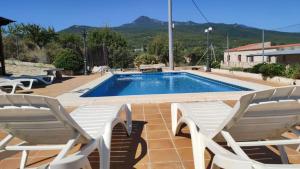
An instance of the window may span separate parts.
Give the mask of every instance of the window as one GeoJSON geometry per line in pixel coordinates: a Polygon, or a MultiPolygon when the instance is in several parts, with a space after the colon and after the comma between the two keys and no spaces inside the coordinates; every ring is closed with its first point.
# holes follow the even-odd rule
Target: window
{"type": "Polygon", "coordinates": [[[282,60],[284,62],[286,62],[286,57],[287,56],[283,55],[282,60]]]}
{"type": "Polygon", "coordinates": [[[227,60],[229,63],[230,59],[230,55],[227,55],[227,60]]]}
{"type": "Polygon", "coordinates": [[[250,62],[254,62],[254,58],[255,57],[251,56],[249,57],[248,58],[249,63],[250,62]]]}
{"type": "Polygon", "coordinates": [[[241,55],[238,55],[238,61],[241,62],[241,55]]]}
{"type": "Polygon", "coordinates": [[[271,56],[267,56],[267,60],[266,61],[270,63],[271,61],[271,56]]]}

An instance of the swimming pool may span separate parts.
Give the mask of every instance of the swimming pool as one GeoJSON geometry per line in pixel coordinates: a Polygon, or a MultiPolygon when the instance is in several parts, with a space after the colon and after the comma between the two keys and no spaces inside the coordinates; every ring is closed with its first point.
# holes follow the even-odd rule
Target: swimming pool
{"type": "Polygon", "coordinates": [[[226,83],[192,74],[184,72],[174,72],[170,73],[155,73],[133,74],[116,74],[111,77],[81,96],[82,97],[96,97],[115,96],[138,95],[163,94],[188,93],[216,92],[239,91],[250,91],[251,89],[246,88],[226,83]]]}

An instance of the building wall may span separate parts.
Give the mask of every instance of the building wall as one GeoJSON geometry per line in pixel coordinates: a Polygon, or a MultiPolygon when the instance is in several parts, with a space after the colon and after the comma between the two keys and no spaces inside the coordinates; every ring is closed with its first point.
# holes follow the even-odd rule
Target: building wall
{"type": "MultiPolygon", "coordinates": [[[[253,57],[253,62],[250,57],[246,57],[249,55],[254,54],[258,54],[262,53],[262,50],[251,50],[249,51],[248,51],[228,52],[224,52],[224,56],[223,65],[225,67],[243,67],[245,68],[252,67],[252,66],[263,62],[263,57],[261,56],[257,56],[253,57]],[[230,60],[228,60],[228,55],[230,56],[230,60]],[[240,59],[239,61],[239,57],[240,55],[240,59]]],[[[268,49],[264,51],[266,52],[265,53],[269,52],[273,52],[277,50],[275,49],[268,49]]],[[[276,59],[275,57],[271,57],[271,63],[276,63],[276,59]]],[[[264,59],[266,62],[267,58],[266,55],[264,59]]]]}

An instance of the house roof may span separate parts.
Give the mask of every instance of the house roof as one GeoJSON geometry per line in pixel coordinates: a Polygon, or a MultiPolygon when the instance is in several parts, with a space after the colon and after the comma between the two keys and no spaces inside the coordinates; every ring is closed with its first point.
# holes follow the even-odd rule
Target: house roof
{"type": "MultiPolygon", "coordinates": [[[[272,52],[264,53],[264,57],[265,56],[275,56],[290,55],[300,55],[300,49],[295,49],[297,50],[285,50],[272,52]]],[[[259,54],[255,54],[247,55],[247,57],[256,56],[262,56],[263,54],[261,53],[257,53],[259,54]]]]}
{"type": "Polygon", "coordinates": [[[0,17],[0,26],[6,25],[12,22],[16,22],[15,21],[2,17],[0,17]]]}
{"type": "MultiPolygon", "coordinates": [[[[229,49],[229,52],[247,51],[256,50],[262,50],[263,46],[262,48],[262,43],[254,43],[256,44],[251,44],[243,46],[242,46],[235,48],[229,49]]],[[[296,43],[298,44],[292,44],[278,45],[270,46],[272,45],[266,46],[265,45],[265,49],[279,49],[283,48],[296,47],[300,47],[300,43],[296,43]]],[[[268,43],[270,43],[269,41],[268,43]]],[[[265,44],[267,44],[266,42],[265,44]]],[[[227,50],[226,52],[228,52],[227,50]]]]}

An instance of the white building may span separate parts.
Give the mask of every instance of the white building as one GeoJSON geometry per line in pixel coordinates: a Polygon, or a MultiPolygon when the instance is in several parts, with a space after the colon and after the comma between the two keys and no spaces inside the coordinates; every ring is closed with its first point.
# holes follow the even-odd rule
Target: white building
{"type": "Polygon", "coordinates": [[[227,50],[224,53],[224,59],[222,65],[222,67],[241,67],[246,68],[251,67],[259,63],[267,62],[268,63],[274,63],[289,64],[300,63],[300,44],[298,44],[276,45],[272,46],[271,42],[268,42],[264,43],[264,52],[263,49],[263,44],[261,43],[251,44],[227,50]]]}

